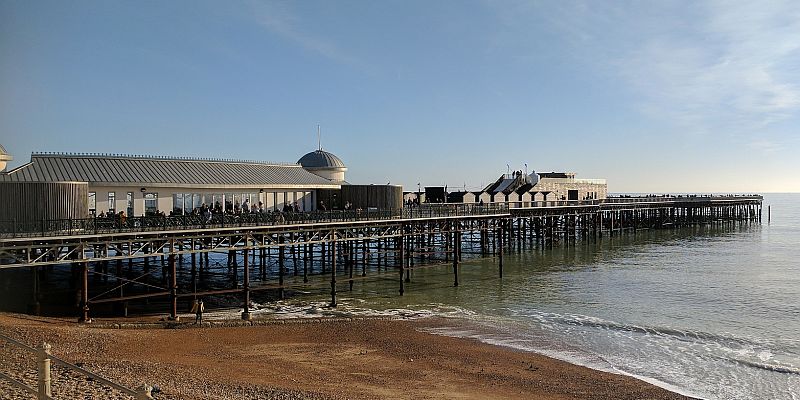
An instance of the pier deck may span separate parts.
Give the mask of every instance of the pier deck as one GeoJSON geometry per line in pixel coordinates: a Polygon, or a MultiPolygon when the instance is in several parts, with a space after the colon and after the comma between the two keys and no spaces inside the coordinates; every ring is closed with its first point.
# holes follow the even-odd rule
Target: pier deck
{"type": "Polygon", "coordinates": [[[595,240],[627,230],[654,229],[723,222],[761,222],[761,196],[718,196],[714,197],[671,197],[615,198],[602,201],[492,204],[487,206],[442,204],[426,205],[392,211],[306,213],[296,215],[238,218],[219,216],[217,220],[199,222],[195,219],[162,217],[158,224],[145,218],[108,225],[95,219],[69,222],[69,230],[58,224],[40,220],[40,229],[4,231],[6,237],[0,238],[0,271],[25,267],[31,270],[31,313],[38,313],[40,301],[49,294],[40,288],[52,268],[67,268],[71,276],[69,286],[80,298],[80,320],[90,320],[89,309],[106,304],[122,305],[152,299],[166,299],[166,308],[172,318],[177,317],[179,299],[237,293],[245,306],[242,318],[249,319],[250,292],[270,290],[283,299],[287,289],[309,290],[330,287],[331,305],[335,305],[343,280],[352,291],[354,281],[378,276],[396,279],[400,296],[405,291],[413,270],[433,266],[452,265],[454,285],[458,286],[461,263],[470,257],[494,256],[498,264],[498,275],[502,278],[504,249],[520,248],[527,242],[546,248],[557,244],[569,246],[581,240],[595,240]],[[225,286],[203,284],[203,276],[217,276],[225,286]],[[214,260],[219,257],[226,259],[225,266],[214,260]]]}

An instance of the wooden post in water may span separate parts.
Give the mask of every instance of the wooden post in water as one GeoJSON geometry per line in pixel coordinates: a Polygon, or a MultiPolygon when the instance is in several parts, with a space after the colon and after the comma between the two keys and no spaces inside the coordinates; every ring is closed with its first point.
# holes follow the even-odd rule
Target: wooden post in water
{"type": "Polygon", "coordinates": [[[81,278],[82,282],[81,301],[81,317],[79,318],[79,322],[91,322],[89,315],[89,309],[88,302],[89,304],[88,289],[88,268],[89,270],[88,262],[81,262],[81,278]]]}
{"type": "Polygon", "coordinates": [[[380,239],[377,239],[376,247],[377,259],[377,271],[380,271],[381,265],[382,267],[383,256],[382,252],[383,250],[382,246],[383,240],[379,238],[380,239]]]}
{"type": "Polygon", "coordinates": [[[308,283],[308,272],[309,252],[309,245],[304,243],[303,248],[303,281],[304,283],[308,283]]]}
{"type": "MultiPolygon", "coordinates": [[[[450,244],[451,232],[447,231],[448,232],[441,232],[440,230],[440,236],[441,236],[444,243],[443,244],[443,251],[445,258],[445,262],[449,262],[450,254],[450,248],[451,248],[450,244]]],[[[450,226],[452,227],[452,223],[450,226]]]]}
{"type": "MultiPolygon", "coordinates": [[[[250,298],[249,281],[249,265],[248,250],[246,247],[243,251],[244,255],[244,279],[243,286],[244,302],[243,311],[241,315],[241,320],[251,320],[251,315],[249,309],[250,298]]],[[[245,236],[245,246],[249,246],[249,240],[248,236],[245,236]]]]}
{"type": "Polygon", "coordinates": [[[285,261],[284,244],[285,241],[282,233],[279,237],[279,251],[278,255],[279,271],[279,299],[283,300],[285,295],[284,290],[285,261]]]}
{"type": "MultiPolygon", "coordinates": [[[[206,271],[208,270],[210,266],[209,259],[209,252],[208,251],[201,253],[201,255],[205,260],[205,265],[206,271]]],[[[212,242],[210,238],[206,243],[205,245],[201,244],[201,248],[205,247],[207,248],[211,248],[212,246],[212,242]]],[[[201,271],[202,269],[202,264],[201,266],[201,271]]]]}
{"type": "MultiPolygon", "coordinates": [[[[41,314],[39,298],[40,297],[39,290],[39,269],[35,266],[29,268],[31,275],[32,283],[32,293],[31,302],[28,308],[29,313],[33,315],[39,315],[41,314]]],[[[119,275],[118,273],[117,284],[119,286],[119,275]]]]}
{"type": "Polygon", "coordinates": [[[459,287],[459,272],[460,250],[461,244],[460,233],[458,229],[458,222],[454,222],[453,225],[453,263],[454,287],[459,287]]]}
{"type": "Polygon", "coordinates": [[[326,249],[328,245],[327,243],[323,242],[320,244],[321,260],[321,273],[324,274],[325,272],[325,265],[327,258],[326,249]]]}
{"type": "MultiPolygon", "coordinates": [[[[260,253],[259,268],[259,272],[261,276],[262,281],[266,280],[266,253],[267,249],[266,248],[262,248],[259,252],[260,253]]],[[[264,243],[264,237],[262,234],[262,243],[264,243]]]]}
{"type": "MultiPolygon", "coordinates": [[[[116,270],[117,280],[116,284],[119,288],[118,294],[119,298],[124,296],[122,280],[123,269],[122,266],[122,260],[118,259],[116,263],[116,270]]],[[[122,255],[119,249],[117,249],[116,254],[118,256],[122,255]]]]}
{"type": "Polygon", "coordinates": [[[399,265],[398,267],[400,276],[400,286],[399,290],[400,296],[404,296],[404,282],[405,256],[404,231],[404,226],[401,230],[401,236],[396,239],[395,247],[399,250],[399,255],[398,259],[399,265]]]}
{"type": "MultiPolygon", "coordinates": [[[[411,283],[410,276],[411,270],[414,266],[414,252],[415,248],[414,244],[416,238],[412,235],[407,237],[406,240],[408,247],[406,254],[408,261],[404,261],[405,267],[404,266],[405,272],[405,283],[411,283]]],[[[411,229],[413,232],[413,227],[411,229]]]]}
{"type": "Polygon", "coordinates": [[[170,320],[177,320],[177,281],[176,270],[175,255],[172,253],[173,249],[171,243],[170,248],[170,253],[168,256],[168,264],[170,276],[170,284],[169,286],[170,300],[171,305],[170,310],[170,320]]]}
{"type": "Polygon", "coordinates": [[[232,265],[232,278],[234,287],[238,287],[238,262],[237,251],[235,250],[231,250],[230,252],[233,260],[232,265]]]}
{"type": "MultiPolygon", "coordinates": [[[[332,252],[331,269],[331,300],[330,307],[337,307],[336,288],[336,241],[335,232],[331,232],[332,239],[331,254],[332,252]]],[[[325,244],[323,242],[323,255],[324,253],[325,244]]],[[[323,256],[323,266],[325,259],[323,256]]]]}
{"type": "Polygon", "coordinates": [[[354,263],[354,251],[355,245],[354,241],[348,241],[344,243],[347,250],[347,254],[346,256],[349,278],[349,282],[348,280],[349,288],[352,293],[354,283],[353,279],[354,263]]]}
{"type": "Polygon", "coordinates": [[[290,235],[290,239],[292,244],[290,248],[293,266],[293,276],[297,276],[298,274],[298,257],[297,250],[298,252],[297,246],[293,243],[297,242],[295,240],[295,233],[291,233],[290,235]]]}
{"type": "Polygon", "coordinates": [[[503,276],[503,268],[504,240],[505,236],[504,233],[504,229],[505,221],[500,220],[500,225],[498,231],[498,255],[499,273],[499,277],[502,278],[503,276]]]}
{"type": "Polygon", "coordinates": [[[362,277],[366,277],[367,273],[366,274],[368,258],[369,251],[368,246],[369,248],[369,240],[367,239],[363,239],[362,242],[362,252],[361,250],[362,258],[361,262],[362,268],[362,277]]]}

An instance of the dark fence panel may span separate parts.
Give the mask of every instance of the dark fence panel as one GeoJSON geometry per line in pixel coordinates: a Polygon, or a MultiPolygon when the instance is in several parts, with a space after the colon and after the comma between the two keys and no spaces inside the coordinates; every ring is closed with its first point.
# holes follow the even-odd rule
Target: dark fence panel
{"type": "MultiPolygon", "coordinates": [[[[60,220],[88,218],[88,184],[76,182],[0,182],[0,220],[11,221],[35,221],[41,224],[42,220],[60,220]]],[[[36,230],[41,230],[41,225],[36,230]]]]}

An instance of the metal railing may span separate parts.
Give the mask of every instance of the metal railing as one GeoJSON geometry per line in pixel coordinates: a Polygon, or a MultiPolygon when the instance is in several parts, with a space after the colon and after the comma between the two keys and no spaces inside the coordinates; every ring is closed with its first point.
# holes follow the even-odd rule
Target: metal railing
{"type": "Polygon", "coordinates": [[[720,195],[706,194],[698,195],[691,194],[687,195],[670,195],[636,196],[612,196],[602,200],[603,203],[626,203],[649,202],[703,202],[714,201],[737,200],[763,200],[763,196],[754,194],[750,194],[734,195],[730,194],[720,195]]]}
{"type": "Polygon", "coordinates": [[[26,221],[0,221],[0,238],[12,238],[83,235],[115,233],[237,227],[276,225],[292,225],[331,222],[340,222],[413,218],[484,215],[508,212],[508,206],[497,204],[424,204],[395,209],[339,210],[296,212],[264,212],[233,214],[215,214],[209,215],[192,214],[172,216],[114,217],[97,217],[81,219],[69,219],[26,221]]]}
{"type": "Polygon", "coordinates": [[[483,203],[427,203],[408,205],[400,209],[339,210],[296,212],[264,212],[233,214],[215,214],[209,215],[191,214],[171,216],[115,217],[99,217],[80,219],[67,219],[28,221],[0,221],[0,238],[63,236],[154,231],[275,225],[293,225],[313,223],[422,218],[489,215],[509,213],[510,209],[525,208],[583,206],[601,206],[607,204],[642,203],[661,203],[762,200],[760,195],[681,195],[677,196],[633,196],[609,197],[604,199],[578,200],[516,201],[483,203]]]}
{"type": "Polygon", "coordinates": [[[402,217],[406,219],[460,216],[494,215],[499,214],[507,214],[509,210],[508,204],[502,203],[488,203],[484,204],[474,203],[423,203],[403,207],[402,217]]]}
{"type": "Polygon", "coordinates": [[[60,359],[51,354],[51,345],[44,342],[40,348],[33,348],[10,337],[0,334],[0,338],[19,349],[35,354],[37,358],[37,388],[33,388],[22,382],[1,371],[0,372],[0,378],[4,379],[16,388],[36,396],[40,400],[48,400],[53,399],[51,387],[51,361],[70,370],[75,371],[84,375],[103,385],[110,387],[130,396],[137,400],[152,400],[152,386],[144,385],[138,390],[134,390],[118,384],[92,372],[60,359]]]}
{"type": "Polygon", "coordinates": [[[759,195],[751,195],[688,195],[666,196],[630,196],[608,197],[603,199],[581,200],[564,200],[530,201],[513,201],[494,203],[489,204],[505,204],[509,209],[520,208],[555,207],[580,206],[598,206],[608,204],[651,203],[664,203],[705,202],[744,201],[749,200],[760,201],[764,198],[759,195]]]}

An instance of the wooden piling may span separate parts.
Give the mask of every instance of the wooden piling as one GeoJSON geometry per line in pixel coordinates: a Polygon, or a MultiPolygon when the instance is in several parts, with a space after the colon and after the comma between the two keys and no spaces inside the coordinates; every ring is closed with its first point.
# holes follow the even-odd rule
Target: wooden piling
{"type": "Polygon", "coordinates": [[[168,256],[168,263],[170,279],[169,289],[170,297],[170,320],[178,320],[177,311],[177,280],[175,256],[172,252],[168,256]]]}
{"type": "Polygon", "coordinates": [[[285,238],[282,234],[279,237],[278,257],[279,271],[279,299],[283,300],[285,297],[284,287],[285,265],[285,259],[284,246],[285,238]]]}
{"type": "Polygon", "coordinates": [[[453,247],[453,265],[454,283],[454,287],[459,287],[459,265],[461,254],[461,236],[460,232],[458,228],[458,222],[454,222],[453,239],[454,246],[453,247]]]}
{"type": "Polygon", "coordinates": [[[82,283],[81,296],[81,315],[78,322],[91,322],[89,315],[89,301],[88,292],[89,288],[88,281],[88,271],[89,269],[88,262],[80,262],[81,270],[81,279],[82,283]]]}
{"type": "MultiPolygon", "coordinates": [[[[398,269],[400,274],[399,279],[400,286],[399,291],[400,296],[403,296],[405,291],[404,286],[405,252],[404,236],[402,235],[396,239],[395,249],[399,249],[398,262],[399,262],[398,269]]],[[[404,232],[403,228],[400,232],[404,232]]]]}
{"type": "MultiPolygon", "coordinates": [[[[244,300],[243,311],[241,315],[242,320],[251,320],[251,315],[249,310],[250,298],[249,266],[248,249],[246,248],[243,250],[244,254],[244,271],[243,294],[244,300]]],[[[245,241],[248,246],[248,240],[246,236],[245,241]]]]}
{"type": "MultiPolygon", "coordinates": [[[[330,307],[337,307],[336,288],[336,241],[335,232],[331,232],[332,240],[331,239],[332,246],[331,250],[332,254],[331,261],[331,300],[330,307]]],[[[323,259],[323,265],[324,263],[324,257],[323,259]]]]}
{"type": "Polygon", "coordinates": [[[498,248],[498,257],[499,277],[502,278],[503,276],[503,270],[504,264],[503,266],[504,240],[505,237],[504,232],[504,221],[501,221],[498,230],[498,241],[499,239],[498,248]]]}

